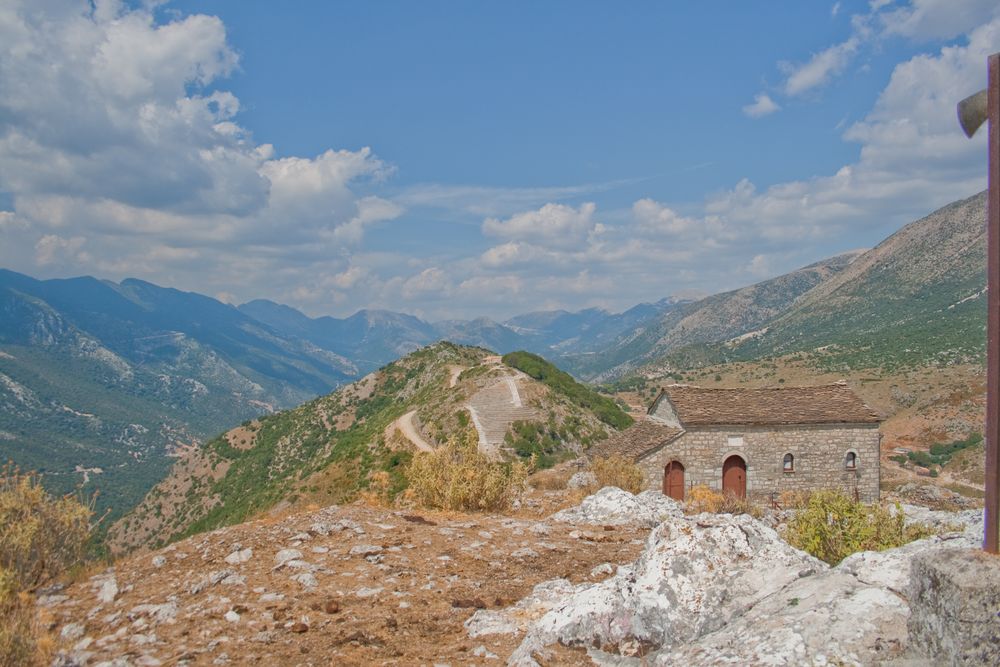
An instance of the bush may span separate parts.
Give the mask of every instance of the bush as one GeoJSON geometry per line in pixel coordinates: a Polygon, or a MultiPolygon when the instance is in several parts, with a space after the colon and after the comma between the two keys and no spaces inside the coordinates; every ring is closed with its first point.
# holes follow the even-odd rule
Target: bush
{"type": "Polygon", "coordinates": [[[606,458],[597,457],[593,460],[591,468],[597,480],[598,488],[613,486],[634,494],[641,492],[644,487],[645,478],[641,469],[630,460],[620,455],[616,454],[606,458]]]}
{"type": "Polygon", "coordinates": [[[478,450],[478,434],[470,429],[452,438],[432,452],[420,452],[414,455],[406,473],[409,486],[405,496],[425,508],[464,511],[501,511],[509,509],[515,499],[523,493],[529,468],[522,462],[507,463],[494,461],[478,450]]]}
{"type": "Polygon", "coordinates": [[[813,493],[806,507],[793,517],[784,531],[784,537],[788,543],[834,566],[851,553],[868,550],[883,550],[896,547],[932,534],[931,530],[923,525],[905,526],[903,512],[897,507],[895,513],[877,504],[868,505],[855,501],[840,491],[825,490],[813,493]]]}
{"type": "Polygon", "coordinates": [[[703,512],[737,514],[747,514],[759,518],[762,514],[761,508],[744,498],[739,497],[733,493],[719,493],[704,485],[699,485],[691,488],[687,495],[685,510],[687,514],[695,514],[703,512]]]}
{"type": "Polygon", "coordinates": [[[39,474],[22,474],[9,464],[0,469],[0,665],[22,665],[46,663],[47,642],[40,640],[32,595],[33,591],[81,562],[91,530],[92,502],[85,503],[72,496],[54,498],[43,489],[39,474]]]}

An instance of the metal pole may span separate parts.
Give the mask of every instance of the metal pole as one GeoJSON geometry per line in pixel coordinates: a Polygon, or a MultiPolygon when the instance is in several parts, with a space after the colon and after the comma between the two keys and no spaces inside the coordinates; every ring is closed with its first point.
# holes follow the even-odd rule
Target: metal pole
{"type": "Polygon", "coordinates": [[[985,442],[985,472],[984,551],[995,554],[1000,552],[1000,464],[1000,367],[1000,52],[988,57],[988,200],[987,204],[988,300],[987,349],[987,408],[985,442]]]}

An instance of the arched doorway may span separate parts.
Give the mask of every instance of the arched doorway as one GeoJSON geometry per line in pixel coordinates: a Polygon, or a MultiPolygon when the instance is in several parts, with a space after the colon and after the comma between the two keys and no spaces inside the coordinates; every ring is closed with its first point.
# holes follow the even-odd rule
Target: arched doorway
{"type": "Polygon", "coordinates": [[[672,461],[665,466],[663,482],[663,494],[678,501],[684,501],[684,470],[684,466],[678,461],[672,461]]]}
{"type": "Polygon", "coordinates": [[[736,455],[732,455],[725,460],[723,465],[722,486],[724,494],[730,492],[740,498],[746,498],[746,475],[747,471],[746,464],[742,457],[736,455]]]}

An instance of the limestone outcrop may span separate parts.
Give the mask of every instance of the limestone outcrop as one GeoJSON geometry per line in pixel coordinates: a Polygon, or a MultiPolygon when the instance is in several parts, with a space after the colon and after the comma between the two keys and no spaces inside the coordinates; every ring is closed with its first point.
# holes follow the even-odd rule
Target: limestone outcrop
{"type": "MultiPolygon", "coordinates": [[[[538,585],[532,595],[506,610],[478,611],[465,626],[477,638],[495,631],[526,634],[507,664],[525,666],[543,663],[551,647],[580,647],[598,664],[706,665],[729,664],[876,664],[908,656],[907,619],[909,615],[910,566],[915,556],[934,550],[976,548],[982,535],[982,518],[974,512],[951,513],[904,507],[905,512],[950,532],[883,552],[858,552],[833,568],[784,542],[775,530],[748,515],[704,514],[685,516],[674,506],[650,534],[643,552],[633,565],[619,567],[615,575],[601,582],[571,586],[563,580],[538,585]]],[[[604,489],[552,519],[585,523],[650,521],[651,493],[625,499],[617,489],[604,489]]]]}

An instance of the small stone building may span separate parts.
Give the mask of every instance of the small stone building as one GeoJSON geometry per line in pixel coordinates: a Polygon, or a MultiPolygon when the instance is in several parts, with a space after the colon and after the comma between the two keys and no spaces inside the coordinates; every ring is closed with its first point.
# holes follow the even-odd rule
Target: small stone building
{"type": "Polygon", "coordinates": [[[880,418],[844,382],[825,386],[754,389],[714,389],[675,384],[664,389],[649,408],[647,418],[590,448],[590,456],[620,454],[635,461],[645,472],[648,487],[682,500],[690,488],[699,484],[724,492],[766,500],[788,490],[841,489],[867,503],[879,499],[880,418]]]}

